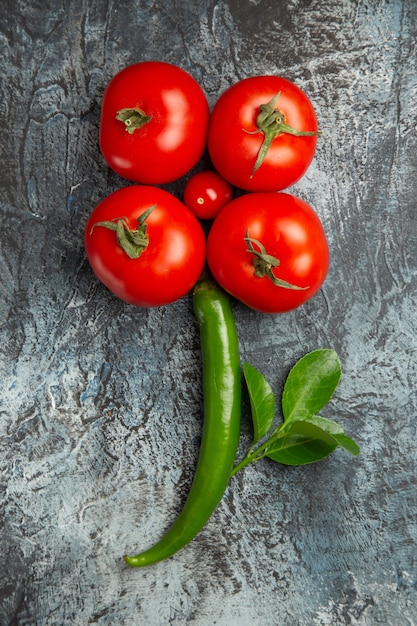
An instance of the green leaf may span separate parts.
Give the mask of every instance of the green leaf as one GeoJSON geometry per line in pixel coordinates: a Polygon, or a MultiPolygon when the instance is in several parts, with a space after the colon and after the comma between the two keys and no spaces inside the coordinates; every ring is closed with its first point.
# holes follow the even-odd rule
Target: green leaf
{"type": "Polygon", "coordinates": [[[345,434],[343,428],[336,422],[320,416],[314,416],[309,418],[309,422],[313,423],[327,433],[332,435],[339,445],[354,456],[358,456],[360,453],[360,448],[356,442],[345,434]]]}
{"type": "Polygon", "coordinates": [[[275,411],[275,399],[270,385],[261,373],[254,367],[248,363],[244,363],[243,368],[246,383],[248,390],[251,408],[254,432],[253,446],[264,436],[265,436],[271,427],[274,419],[275,411]]]}
{"type": "Polygon", "coordinates": [[[289,373],[284,388],[282,398],[282,409],[285,422],[303,420],[310,418],[317,413],[328,403],[339,383],[342,373],[340,361],[336,351],[329,349],[319,349],[307,354],[299,360],[289,373]]]}
{"type": "Polygon", "coordinates": [[[284,465],[299,466],[319,461],[330,455],[336,448],[338,444],[334,437],[309,421],[293,421],[283,430],[281,435],[277,438],[267,447],[265,456],[284,465]]]}

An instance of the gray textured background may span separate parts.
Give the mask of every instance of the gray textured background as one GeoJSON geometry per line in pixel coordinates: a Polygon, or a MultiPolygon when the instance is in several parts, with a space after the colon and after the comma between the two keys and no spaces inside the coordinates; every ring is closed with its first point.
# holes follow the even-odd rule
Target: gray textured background
{"type": "MultiPolygon", "coordinates": [[[[416,222],[417,122],[417,4],[412,0],[144,0],[115,2],[107,0],[3,0],[0,10],[1,273],[0,568],[0,626],[110,625],[281,626],[373,625],[417,626],[417,605],[416,301],[417,295],[416,222]],[[259,73],[279,73],[296,82],[312,97],[323,132],[315,159],[306,177],[291,190],[311,203],[324,221],[333,260],[325,286],[309,304],[284,316],[267,317],[234,303],[242,356],[263,371],[279,395],[286,372],[308,349],[335,347],[343,363],[344,378],[326,414],[338,420],[363,449],[356,461],[341,450],[322,463],[295,470],[264,461],[237,474],[211,521],[191,545],[170,560],[144,570],[128,570],[120,556],[148,546],[158,538],[179,510],[192,480],[202,428],[199,340],[190,297],[159,310],[137,310],[116,300],[93,276],[84,255],[82,236],[88,214],[105,195],[127,183],[108,170],[98,150],[98,126],[102,94],[108,80],[127,63],[152,58],[177,63],[196,77],[213,105],[219,94],[236,80],[259,73]]],[[[244,414],[242,452],[251,434],[248,412],[244,414]]],[[[180,197],[184,180],[166,187],[180,197]]]]}

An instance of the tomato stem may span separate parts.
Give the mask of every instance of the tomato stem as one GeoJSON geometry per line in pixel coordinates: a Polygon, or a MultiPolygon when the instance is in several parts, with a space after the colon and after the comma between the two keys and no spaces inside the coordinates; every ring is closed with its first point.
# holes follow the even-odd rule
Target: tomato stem
{"type": "Polygon", "coordinates": [[[253,262],[255,270],[255,276],[262,278],[267,277],[276,286],[288,289],[297,290],[305,290],[310,287],[301,287],[294,285],[275,276],[272,270],[280,265],[280,261],[275,257],[267,253],[263,244],[256,239],[249,237],[248,228],[244,239],[248,246],[247,252],[249,252],[255,256],[253,262]],[[255,249],[254,244],[258,249],[260,250],[255,249]]]}
{"type": "Polygon", "coordinates": [[[153,116],[148,116],[144,111],[137,107],[135,108],[125,108],[118,111],[115,118],[125,124],[125,129],[129,134],[133,134],[137,129],[141,128],[151,120],[153,116]]]}
{"type": "Polygon", "coordinates": [[[293,135],[298,137],[303,136],[310,136],[319,135],[321,131],[301,131],[294,128],[286,123],[284,114],[279,108],[275,108],[276,104],[281,92],[278,92],[269,102],[260,105],[260,111],[256,119],[257,130],[253,131],[248,131],[243,129],[245,133],[251,134],[264,133],[264,138],[258,154],[254,167],[251,174],[251,179],[262,164],[273,141],[279,135],[284,133],[293,135]]]}
{"type": "Polygon", "coordinates": [[[120,246],[131,259],[137,259],[147,247],[149,242],[149,238],[147,232],[147,225],[145,221],[157,205],[153,205],[141,214],[137,219],[138,225],[136,229],[131,229],[126,218],[116,218],[113,220],[94,223],[91,229],[90,234],[96,226],[104,227],[115,232],[120,246]]]}

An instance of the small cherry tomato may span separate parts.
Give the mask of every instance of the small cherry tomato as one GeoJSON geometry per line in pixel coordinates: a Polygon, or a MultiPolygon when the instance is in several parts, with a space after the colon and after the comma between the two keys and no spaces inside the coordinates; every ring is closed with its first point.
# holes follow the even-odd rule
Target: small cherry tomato
{"type": "Polygon", "coordinates": [[[309,167],[315,153],[318,131],[317,118],[312,104],[306,94],[292,82],[282,77],[266,75],[247,78],[236,83],[229,88],[220,96],[213,109],[209,124],[208,149],[214,168],[234,186],[247,191],[277,191],[287,188],[301,178],[309,167]]]}
{"type": "Polygon", "coordinates": [[[114,192],[97,205],[87,221],[84,239],[87,256],[93,270],[97,276],[111,292],[125,302],[142,307],[153,307],[169,304],[182,297],[194,286],[201,274],[205,262],[206,242],[203,229],[196,217],[176,198],[168,192],[157,187],[132,185],[114,192]]]}
{"type": "Polygon", "coordinates": [[[187,173],[199,160],[206,146],[209,115],[209,107],[206,96],[194,78],[181,68],[168,63],[157,61],[145,61],[128,66],[115,75],[108,85],[103,96],[99,137],[100,148],[107,164],[120,176],[137,183],[156,185],[172,182],[187,173]]]}
{"type": "Polygon", "coordinates": [[[233,192],[231,185],[226,181],[215,171],[205,170],[192,176],[187,183],[184,189],[184,203],[198,218],[205,219],[213,219],[223,207],[232,200],[233,192]]]}
{"type": "Polygon", "coordinates": [[[266,313],[283,313],[296,308],[311,298],[318,291],[325,279],[329,265],[329,251],[326,237],[320,219],[311,206],[301,199],[287,193],[264,192],[247,194],[237,198],[224,207],[213,222],[207,241],[207,261],[214,278],[227,292],[253,309],[266,313]]]}

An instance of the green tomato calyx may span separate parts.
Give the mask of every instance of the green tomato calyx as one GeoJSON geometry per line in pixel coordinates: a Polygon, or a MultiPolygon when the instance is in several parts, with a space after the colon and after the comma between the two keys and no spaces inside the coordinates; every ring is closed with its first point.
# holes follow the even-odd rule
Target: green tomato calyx
{"type": "Polygon", "coordinates": [[[125,108],[118,111],[116,115],[116,119],[121,122],[125,125],[125,129],[129,134],[133,134],[136,130],[141,128],[151,120],[152,116],[146,115],[144,111],[139,108],[125,108]]]}
{"type": "Polygon", "coordinates": [[[248,229],[246,231],[246,235],[244,239],[248,246],[247,251],[248,252],[254,255],[253,263],[255,270],[255,276],[262,278],[267,277],[276,286],[288,289],[297,290],[306,290],[310,287],[302,287],[294,285],[275,276],[273,270],[280,265],[280,261],[275,257],[267,253],[265,248],[261,242],[256,239],[249,237],[248,229]]]}
{"type": "Polygon", "coordinates": [[[91,228],[90,235],[95,227],[103,227],[113,231],[116,233],[118,243],[125,253],[133,260],[139,258],[142,253],[147,247],[149,243],[149,237],[147,233],[147,225],[145,221],[153,210],[155,209],[156,205],[154,205],[149,208],[137,218],[138,225],[135,229],[130,229],[128,221],[125,217],[119,218],[109,221],[96,222],[91,228]]]}
{"type": "Polygon", "coordinates": [[[269,102],[260,105],[260,111],[256,119],[257,130],[253,131],[242,130],[249,134],[253,134],[264,133],[264,138],[262,144],[258,153],[256,161],[251,174],[251,179],[262,164],[273,141],[276,137],[284,133],[293,135],[298,137],[305,136],[315,136],[320,134],[320,131],[301,131],[294,128],[287,124],[285,120],[285,114],[278,108],[276,108],[276,103],[282,92],[278,92],[269,102]]]}

